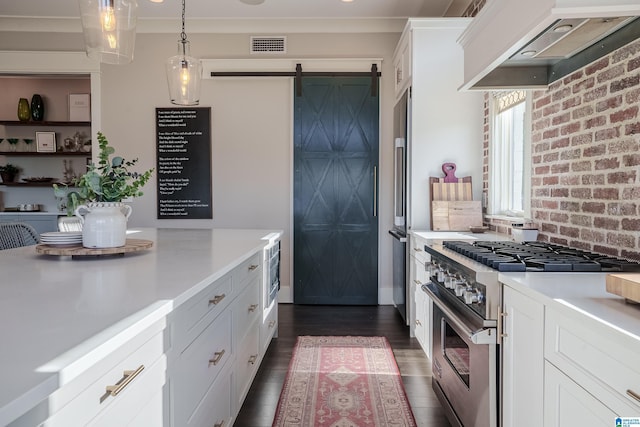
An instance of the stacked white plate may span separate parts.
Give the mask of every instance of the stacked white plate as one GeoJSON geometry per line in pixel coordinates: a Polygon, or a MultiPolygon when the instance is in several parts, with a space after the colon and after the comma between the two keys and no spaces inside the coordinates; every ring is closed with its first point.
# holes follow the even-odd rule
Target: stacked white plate
{"type": "Polygon", "coordinates": [[[45,232],[40,235],[40,239],[41,243],[51,246],[74,246],[82,243],[82,232],[45,232]]]}

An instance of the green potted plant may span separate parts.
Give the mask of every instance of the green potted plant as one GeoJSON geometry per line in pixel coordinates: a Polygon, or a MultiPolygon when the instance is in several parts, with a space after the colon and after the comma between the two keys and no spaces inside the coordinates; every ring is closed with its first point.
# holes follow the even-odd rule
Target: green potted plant
{"type": "Polygon", "coordinates": [[[126,222],[131,212],[131,207],[122,203],[125,199],[143,196],[142,188],[152,176],[153,168],[141,173],[130,171],[130,168],[136,165],[138,159],[128,160],[114,155],[115,151],[113,147],[109,146],[107,139],[102,133],[98,132],[99,151],[98,158],[98,164],[91,162],[86,173],[73,181],[68,188],[61,188],[54,184],[54,192],[56,196],[66,198],[68,214],[80,217],[83,223],[83,246],[91,248],[102,248],[124,246],[126,239],[126,222]]]}
{"type": "Polygon", "coordinates": [[[5,166],[0,166],[0,177],[3,183],[8,183],[13,182],[19,173],[20,172],[20,168],[8,162],[5,166]]]}

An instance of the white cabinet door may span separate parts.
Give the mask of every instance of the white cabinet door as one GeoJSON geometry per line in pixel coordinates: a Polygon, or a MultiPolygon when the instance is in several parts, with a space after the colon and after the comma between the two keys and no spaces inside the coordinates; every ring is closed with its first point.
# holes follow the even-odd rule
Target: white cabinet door
{"type": "MultiPolygon", "coordinates": [[[[542,427],[543,407],[543,392],[544,354],[543,350],[544,318],[544,306],[507,286],[503,287],[503,326],[502,357],[502,394],[503,398],[502,413],[502,425],[506,426],[531,427],[542,427]]],[[[565,425],[581,425],[571,423],[565,425]]]]}
{"type": "MultiPolygon", "coordinates": [[[[615,425],[616,414],[550,363],[546,361],[545,366],[544,385],[544,427],[565,427],[569,426],[610,427],[615,425]]],[[[504,425],[523,425],[525,424],[507,424],[504,425]]],[[[543,424],[534,424],[539,426],[543,424]]]]}
{"type": "Polygon", "coordinates": [[[426,317],[425,308],[426,304],[425,304],[427,296],[425,292],[418,286],[414,287],[416,313],[415,318],[415,336],[418,341],[424,350],[426,346],[425,337],[425,323],[426,317]]]}

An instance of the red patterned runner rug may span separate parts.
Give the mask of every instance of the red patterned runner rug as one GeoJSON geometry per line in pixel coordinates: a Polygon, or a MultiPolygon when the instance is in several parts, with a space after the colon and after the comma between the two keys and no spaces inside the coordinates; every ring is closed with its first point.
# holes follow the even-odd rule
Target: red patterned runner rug
{"type": "Polygon", "coordinates": [[[385,337],[321,336],[300,336],[297,341],[280,397],[273,424],[274,427],[388,427],[411,427],[416,425],[390,344],[385,337]]]}

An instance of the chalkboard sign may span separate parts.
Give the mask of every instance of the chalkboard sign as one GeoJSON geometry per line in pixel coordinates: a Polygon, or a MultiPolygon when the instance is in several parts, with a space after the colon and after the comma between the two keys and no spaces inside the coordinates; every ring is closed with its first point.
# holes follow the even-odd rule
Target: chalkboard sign
{"type": "Polygon", "coordinates": [[[211,108],[156,108],[157,162],[157,219],[212,219],[212,183],[211,160],[211,108]]]}

